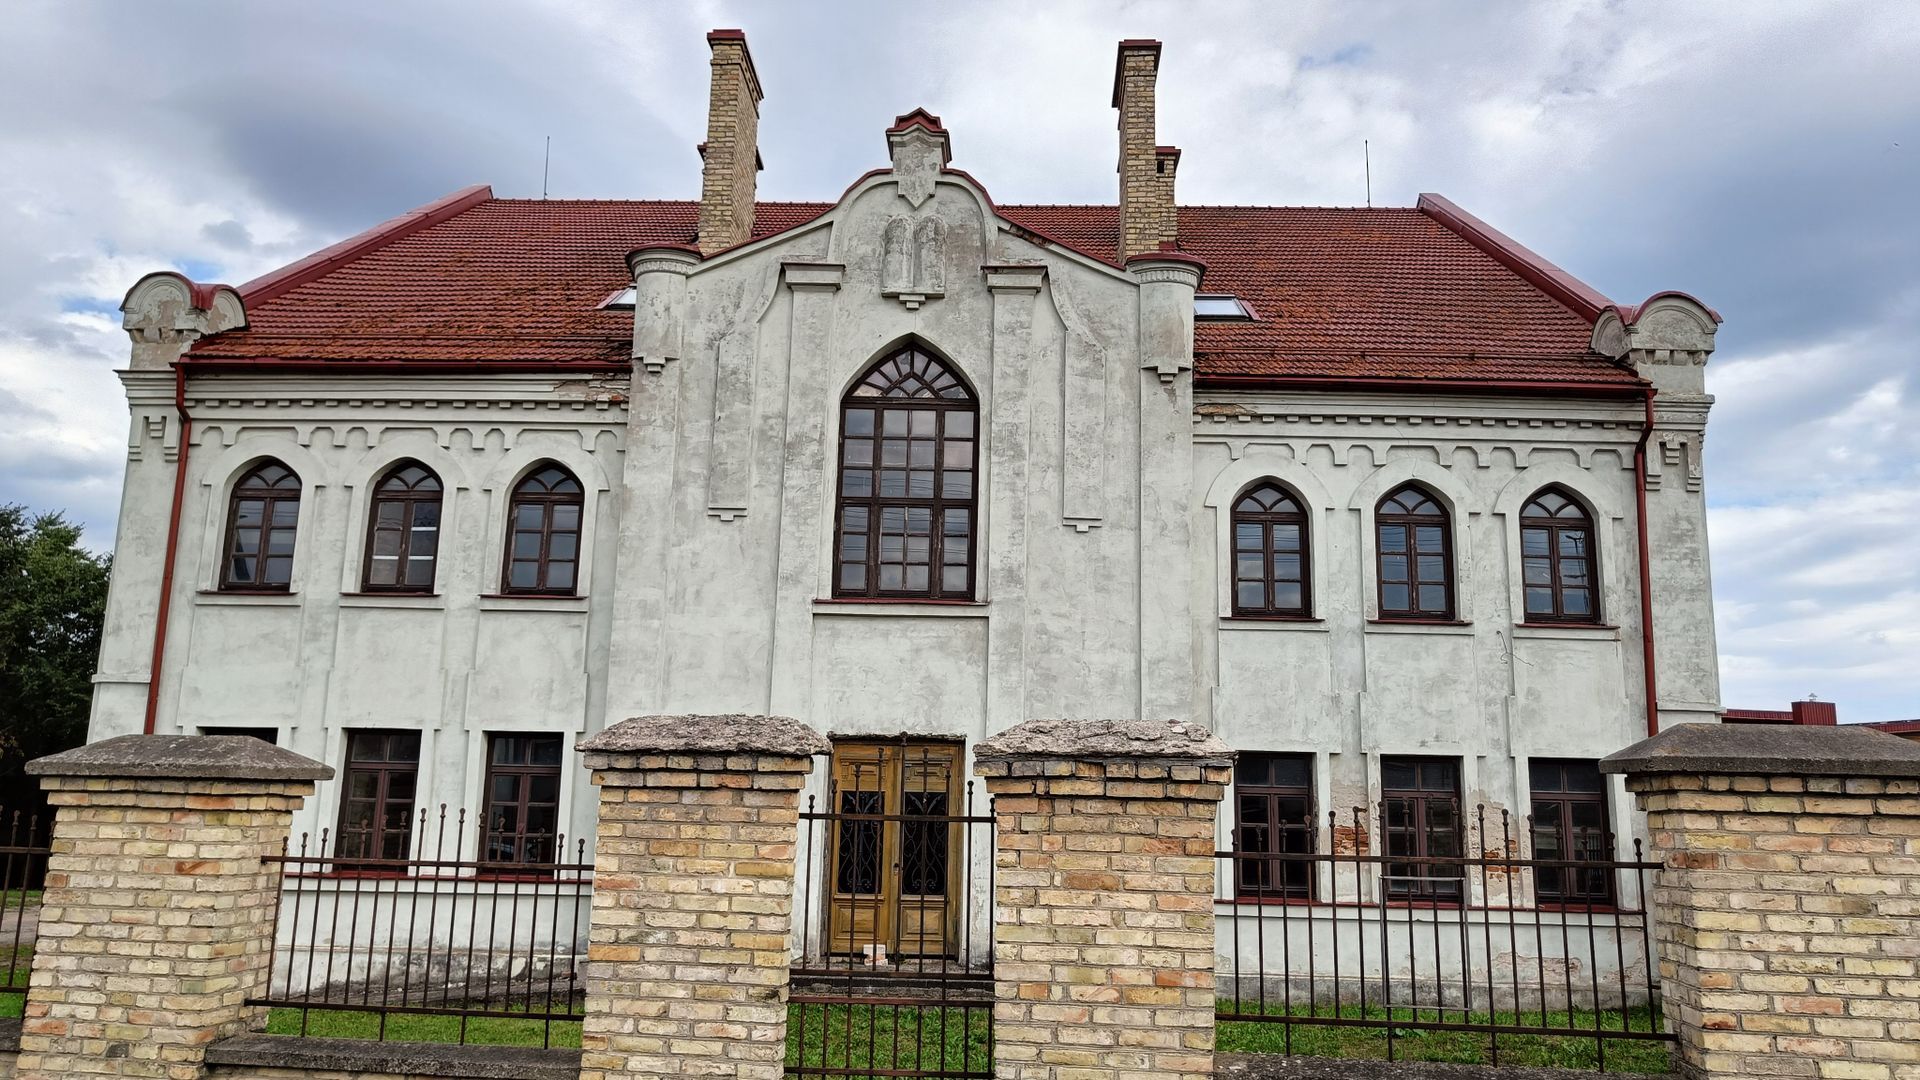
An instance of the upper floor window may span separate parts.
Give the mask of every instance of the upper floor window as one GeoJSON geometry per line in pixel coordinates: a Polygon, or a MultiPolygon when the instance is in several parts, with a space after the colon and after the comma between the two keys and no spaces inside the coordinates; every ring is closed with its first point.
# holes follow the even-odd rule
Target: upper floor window
{"type": "Polygon", "coordinates": [[[373,490],[366,556],[363,572],[363,588],[369,591],[429,592],[434,585],[443,488],[437,476],[419,463],[403,462],[390,469],[373,490]]]}
{"type": "Polygon", "coordinates": [[[969,599],[973,596],[975,523],[977,516],[977,404],[972,393],[942,361],[911,346],[882,359],[861,378],[842,402],[834,590],[835,597],[969,599]]]}
{"type": "Polygon", "coordinates": [[[1521,514],[1521,539],[1525,621],[1598,622],[1599,615],[1594,577],[1594,525],[1581,504],[1559,488],[1546,488],[1525,505],[1521,514]]]}
{"type": "Polygon", "coordinates": [[[258,463],[236,483],[232,494],[220,586],[225,590],[289,591],[301,492],[300,477],[280,462],[270,459],[258,463]]]}
{"type": "Polygon", "coordinates": [[[510,504],[504,592],[514,594],[575,595],[584,496],[582,486],[572,474],[558,465],[550,463],[535,468],[514,489],[510,504]]]}
{"type": "Polygon", "coordinates": [[[1244,616],[1304,616],[1310,613],[1308,579],[1307,518],[1296,498],[1275,484],[1264,483],[1246,492],[1235,503],[1232,515],[1234,539],[1234,614],[1244,616]]]}
{"type": "Polygon", "coordinates": [[[1377,507],[1375,518],[1377,570],[1380,618],[1387,619],[1427,619],[1450,620],[1455,618],[1454,580],[1448,512],[1421,488],[1409,484],[1388,495],[1377,507]]]}

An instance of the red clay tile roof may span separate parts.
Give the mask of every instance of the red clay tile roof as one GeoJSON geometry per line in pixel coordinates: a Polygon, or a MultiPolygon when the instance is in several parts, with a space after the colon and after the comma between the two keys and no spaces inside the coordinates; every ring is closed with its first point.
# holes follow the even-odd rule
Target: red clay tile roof
{"type": "MultiPolygon", "coordinates": [[[[1322,380],[1515,380],[1626,388],[1639,385],[1634,373],[1588,350],[1592,322],[1422,210],[1259,207],[1184,207],[1179,210],[1180,249],[1207,262],[1203,291],[1237,294],[1259,317],[1252,322],[1201,322],[1196,329],[1196,368],[1202,383],[1275,383],[1322,380]]],[[[632,316],[598,305],[629,282],[624,256],[640,246],[693,242],[698,205],[690,201],[472,200],[463,210],[405,217],[383,227],[397,234],[384,242],[336,245],[340,253],[289,289],[283,272],[247,285],[249,328],[204,339],[190,351],[190,361],[388,361],[557,365],[626,364],[632,316]]],[[[1095,257],[1110,259],[1118,240],[1116,207],[1013,205],[997,209],[1017,224],[1095,257]]],[[[827,203],[761,203],[755,212],[755,239],[802,224],[831,208],[827,203]]]]}

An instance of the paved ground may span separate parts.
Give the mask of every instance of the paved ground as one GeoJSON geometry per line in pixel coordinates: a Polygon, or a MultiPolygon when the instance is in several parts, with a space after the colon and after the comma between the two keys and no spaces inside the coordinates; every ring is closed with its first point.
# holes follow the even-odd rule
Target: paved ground
{"type": "Polygon", "coordinates": [[[1219,1080],[1585,1080],[1604,1076],[1609,1080],[1663,1080],[1634,1074],[1546,1068],[1481,1066],[1415,1062],[1395,1062],[1258,1055],[1219,1054],[1216,1059],[1216,1074],[1219,1080]]]}
{"type": "Polygon", "coordinates": [[[12,948],[16,941],[16,926],[18,942],[24,948],[36,939],[39,908],[37,904],[24,909],[11,906],[0,911],[0,948],[12,948]]]}

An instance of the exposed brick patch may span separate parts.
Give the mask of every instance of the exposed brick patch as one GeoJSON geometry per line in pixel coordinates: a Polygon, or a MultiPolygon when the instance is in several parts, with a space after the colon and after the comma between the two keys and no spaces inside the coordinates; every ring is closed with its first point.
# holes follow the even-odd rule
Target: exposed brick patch
{"type": "Polygon", "coordinates": [[[979,761],[996,817],[995,940],[995,1071],[1000,1080],[1119,1080],[1150,1076],[1167,1080],[1205,1080],[1213,1075],[1215,984],[1215,821],[1230,771],[1226,765],[1182,763],[1178,758],[1093,760],[1005,758],[979,761]]]}

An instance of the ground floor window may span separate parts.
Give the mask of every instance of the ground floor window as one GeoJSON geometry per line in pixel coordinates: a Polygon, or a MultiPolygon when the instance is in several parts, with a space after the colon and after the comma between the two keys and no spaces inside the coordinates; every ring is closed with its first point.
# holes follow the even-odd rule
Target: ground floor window
{"type": "Polygon", "coordinates": [[[1456,903],[1463,899],[1464,870],[1461,863],[1432,862],[1427,860],[1459,858],[1463,853],[1463,825],[1460,809],[1460,764],[1458,759],[1418,757],[1386,757],[1382,759],[1382,815],[1387,895],[1396,899],[1456,903]]]}
{"type": "MultiPolygon", "coordinates": [[[[1606,781],[1593,760],[1539,759],[1530,762],[1531,798],[1531,827],[1534,859],[1546,861],[1610,861],[1614,858],[1609,830],[1606,781]]],[[[1535,869],[1536,897],[1546,903],[1611,905],[1615,902],[1614,875],[1609,867],[1542,867],[1535,869]]]]}
{"type": "MultiPolygon", "coordinates": [[[[1235,814],[1234,849],[1236,854],[1309,855],[1315,851],[1316,830],[1312,784],[1313,758],[1305,754],[1242,754],[1235,765],[1235,814]]],[[[1235,859],[1236,892],[1239,897],[1258,899],[1311,899],[1314,894],[1313,861],[1306,859],[1235,859]]]]}
{"type": "Polygon", "coordinates": [[[562,751],[562,738],[557,735],[495,734],[488,736],[486,802],[480,859],[485,861],[534,865],[554,863],[557,859],[562,751]]]}
{"type": "Polygon", "coordinates": [[[421,735],[417,732],[357,730],[347,732],[347,749],[342,798],[334,854],[346,859],[406,859],[409,855],[416,794],[421,735]]]}

